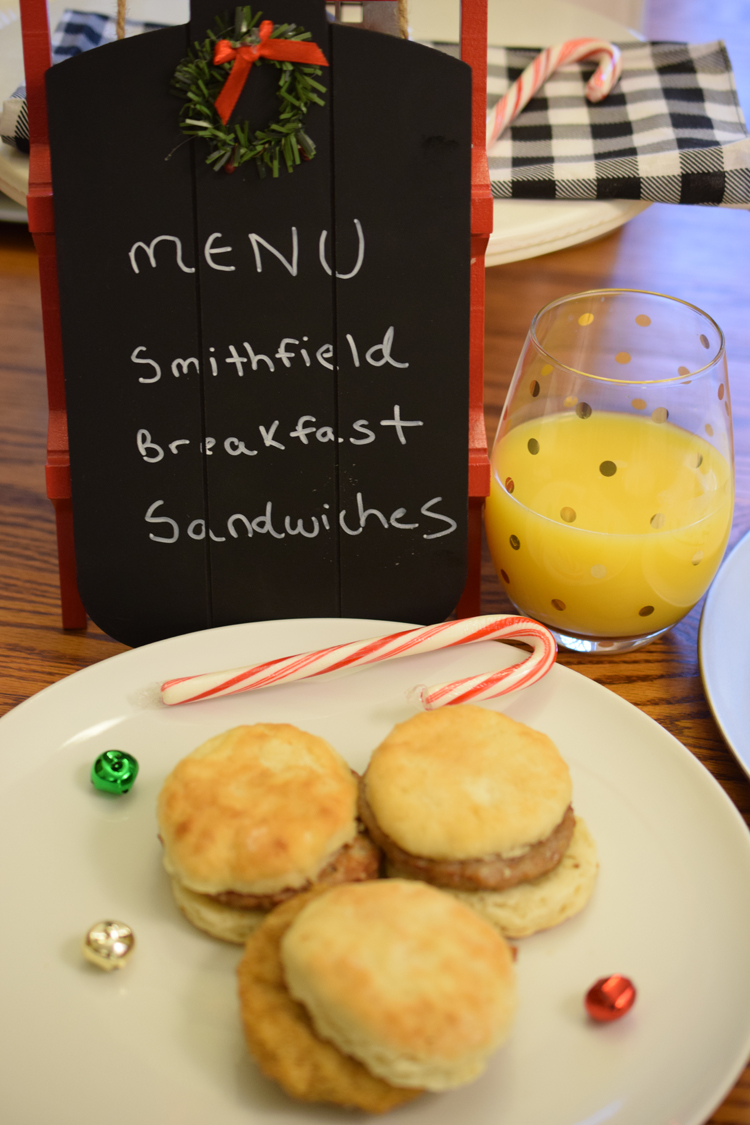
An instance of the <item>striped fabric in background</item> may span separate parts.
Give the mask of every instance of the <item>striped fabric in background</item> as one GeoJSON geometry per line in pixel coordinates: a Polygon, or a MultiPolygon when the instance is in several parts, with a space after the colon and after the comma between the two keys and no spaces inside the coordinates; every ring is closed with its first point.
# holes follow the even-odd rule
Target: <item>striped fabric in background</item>
{"type": "MultiPolygon", "coordinates": [[[[56,64],[72,56],[117,39],[115,17],[97,13],[66,10],[51,37],[52,64],[56,64]]],[[[25,153],[29,152],[29,135],[25,85],[21,85],[4,101],[0,115],[0,137],[4,143],[11,145],[25,153]]],[[[153,23],[126,20],[126,37],[157,29],[164,25],[153,23]]]]}

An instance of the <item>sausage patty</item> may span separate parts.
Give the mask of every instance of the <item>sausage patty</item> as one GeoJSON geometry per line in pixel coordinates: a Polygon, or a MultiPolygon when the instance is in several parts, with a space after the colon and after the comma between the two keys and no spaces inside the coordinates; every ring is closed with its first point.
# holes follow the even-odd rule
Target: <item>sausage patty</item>
{"type": "Polygon", "coordinates": [[[298,894],[320,884],[330,885],[374,879],[378,878],[380,863],[380,851],[368,836],[361,832],[353,840],[343,845],[321,871],[315,880],[294,888],[285,888],[273,894],[261,895],[243,894],[231,890],[208,896],[225,905],[243,909],[269,911],[298,894]]]}
{"type": "Polygon", "coordinates": [[[367,800],[362,779],[359,788],[359,815],[376,844],[384,851],[390,862],[392,875],[419,879],[439,887],[468,891],[493,890],[500,891],[534,879],[550,871],[557,866],[569,846],[575,826],[575,817],[571,806],[568,807],[561,821],[548,837],[531,846],[523,855],[510,858],[495,855],[459,860],[438,860],[414,855],[405,851],[381,829],[367,800]]]}

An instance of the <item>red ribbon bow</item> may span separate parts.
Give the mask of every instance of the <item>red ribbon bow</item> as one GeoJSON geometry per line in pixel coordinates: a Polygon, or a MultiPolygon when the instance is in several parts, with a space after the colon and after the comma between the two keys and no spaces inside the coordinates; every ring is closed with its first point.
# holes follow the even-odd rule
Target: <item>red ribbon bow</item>
{"type": "Polygon", "coordinates": [[[226,124],[234,109],[254,62],[263,57],[274,60],[296,62],[318,66],[329,66],[328,62],[316,43],[270,38],[274,27],[273,21],[263,20],[259,27],[260,42],[256,45],[244,45],[234,49],[229,40],[223,39],[216,43],[213,60],[216,65],[234,60],[234,64],[220,93],[215,102],[215,106],[222,121],[226,124]]]}

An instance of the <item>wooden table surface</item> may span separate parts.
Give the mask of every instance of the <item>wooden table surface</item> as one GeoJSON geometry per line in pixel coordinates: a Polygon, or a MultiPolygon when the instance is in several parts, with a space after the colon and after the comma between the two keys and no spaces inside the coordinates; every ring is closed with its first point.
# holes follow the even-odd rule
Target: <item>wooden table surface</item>
{"type": "MultiPolygon", "coordinates": [[[[646,288],[679,296],[705,309],[725,329],[736,437],[737,500],[732,544],[750,527],[750,317],[748,313],[748,263],[750,259],[750,216],[742,211],[655,205],[623,229],[598,242],[487,271],[487,431],[493,437],[503,399],[531,317],[546,302],[567,292],[611,286],[646,288]]],[[[62,677],[125,649],[91,625],[87,632],[65,633],[60,629],[53,511],[45,496],[43,471],[46,422],[44,361],[36,260],[31,240],[24,230],[0,224],[0,653],[0,714],[62,677]]],[[[685,744],[722,784],[747,820],[750,816],[750,783],[728,750],[712,718],[701,685],[697,655],[697,635],[702,604],[697,606],[677,628],[650,646],[633,654],[595,658],[561,652],[559,660],[637,705],[685,744]]],[[[729,0],[658,0],[648,9],[648,36],[699,41],[723,37],[728,43],[746,108],[750,107],[750,6],[729,0]]],[[[750,1125],[750,1066],[709,1121],[724,1125],[750,1125]]],[[[483,575],[483,612],[510,609],[487,559],[483,575]]]]}

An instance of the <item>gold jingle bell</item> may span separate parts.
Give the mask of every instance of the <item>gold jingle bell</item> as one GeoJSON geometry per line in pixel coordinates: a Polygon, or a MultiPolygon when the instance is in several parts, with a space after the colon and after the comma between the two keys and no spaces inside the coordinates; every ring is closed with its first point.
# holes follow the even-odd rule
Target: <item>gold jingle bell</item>
{"type": "Polygon", "coordinates": [[[127,924],[112,920],[102,920],[93,925],[86,934],[83,944],[83,954],[88,961],[106,971],[118,969],[125,965],[135,946],[135,937],[132,930],[127,924]]]}

